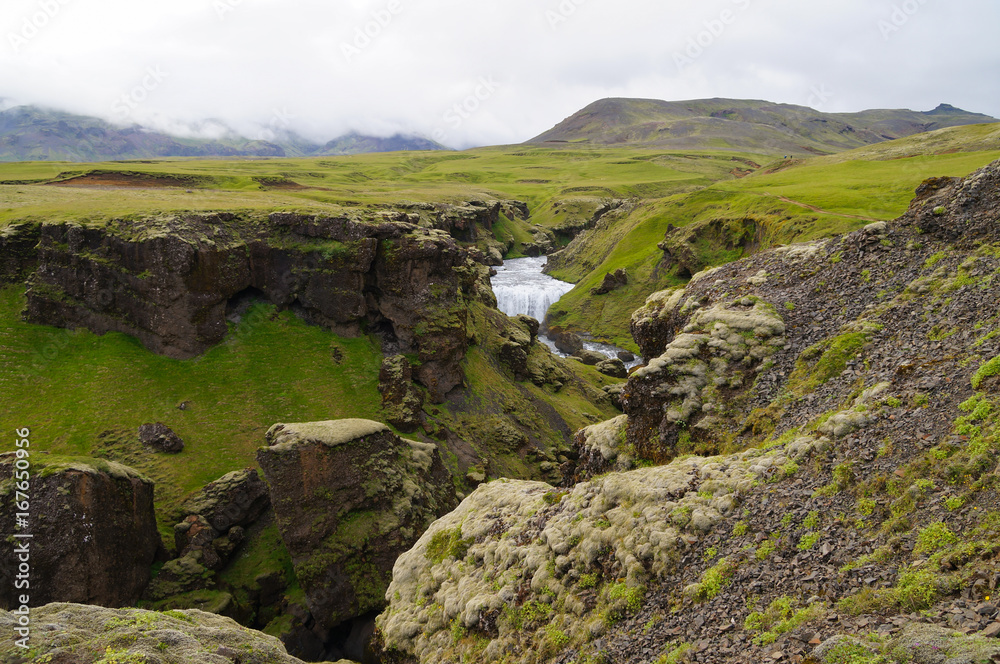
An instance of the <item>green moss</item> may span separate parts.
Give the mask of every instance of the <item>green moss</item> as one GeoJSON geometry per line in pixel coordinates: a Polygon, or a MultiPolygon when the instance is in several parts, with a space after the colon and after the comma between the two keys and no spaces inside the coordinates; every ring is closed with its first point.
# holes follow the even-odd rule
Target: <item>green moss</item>
{"type": "Polygon", "coordinates": [[[811,549],[822,536],[822,534],[817,532],[810,532],[802,535],[797,545],[797,549],[804,551],[811,549]]]}
{"type": "Polygon", "coordinates": [[[959,538],[942,522],[936,522],[927,526],[918,533],[916,546],[914,550],[915,553],[932,553],[957,542],[959,538]]]}
{"type": "Polygon", "coordinates": [[[654,664],[679,664],[685,660],[685,655],[694,646],[690,642],[685,642],[672,647],[670,651],[664,654],[656,660],[654,664]]]}
{"type": "Polygon", "coordinates": [[[464,558],[468,549],[474,542],[473,538],[463,539],[460,526],[450,530],[442,530],[435,532],[427,546],[425,556],[434,564],[438,564],[447,558],[454,559],[460,559],[464,558]]]}
{"type": "Polygon", "coordinates": [[[870,339],[872,333],[882,327],[866,323],[861,331],[848,332],[820,342],[808,348],[801,353],[788,383],[790,392],[796,395],[808,394],[831,379],[841,374],[846,368],[847,362],[858,356],[870,339]]]}
{"type": "Polygon", "coordinates": [[[767,645],[774,642],[778,636],[793,630],[808,622],[825,615],[827,609],[823,604],[818,602],[796,610],[796,600],[787,596],[782,596],[773,600],[764,611],[755,611],[750,613],[744,621],[744,629],[753,632],[762,632],[753,639],[757,645],[767,645]]]}
{"type": "Polygon", "coordinates": [[[979,389],[983,381],[1000,373],[1000,355],[993,358],[981,366],[972,377],[971,381],[973,389],[979,389]]]}
{"type": "Polygon", "coordinates": [[[730,583],[733,576],[738,569],[738,564],[730,559],[724,557],[703,573],[701,579],[691,591],[692,598],[698,601],[707,601],[715,597],[724,587],[730,583]]]}
{"type": "Polygon", "coordinates": [[[929,269],[933,267],[947,256],[947,252],[941,251],[932,255],[925,261],[923,265],[924,269],[929,269]]]}

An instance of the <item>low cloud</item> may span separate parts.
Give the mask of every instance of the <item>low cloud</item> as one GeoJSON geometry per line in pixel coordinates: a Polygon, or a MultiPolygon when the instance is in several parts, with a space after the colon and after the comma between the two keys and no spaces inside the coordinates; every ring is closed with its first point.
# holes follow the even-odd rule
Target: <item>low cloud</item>
{"type": "Polygon", "coordinates": [[[1000,88],[991,84],[1000,63],[992,32],[1000,22],[1000,8],[994,0],[967,0],[956,5],[924,0],[896,2],[846,0],[834,6],[778,0],[717,0],[701,3],[636,0],[508,0],[503,3],[465,3],[454,0],[352,0],[340,3],[312,0],[173,0],[168,3],[138,3],[126,0],[5,0],[0,11],[0,97],[176,131],[203,133],[234,129],[249,136],[277,129],[300,132],[316,140],[326,140],[351,130],[384,135],[399,132],[436,136],[455,147],[524,141],[602,96],[631,96],[674,100],[698,97],[750,97],[804,105],[822,98],[823,111],[850,111],[873,107],[911,107],[925,111],[942,102],[1000,116],[1000,88]]]}

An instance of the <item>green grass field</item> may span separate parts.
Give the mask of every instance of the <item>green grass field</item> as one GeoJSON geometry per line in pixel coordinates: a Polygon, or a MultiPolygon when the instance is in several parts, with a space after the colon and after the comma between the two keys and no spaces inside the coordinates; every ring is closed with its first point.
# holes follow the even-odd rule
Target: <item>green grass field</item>
{"type": "Polygon", "coordinates": [[[378,375],[382,357],[379,345],[368,338],[343,339],[303,322],[289,312],[272,317],[265,305],[250,314],[225,342],[195,360],[180,361],[153,355],[132,338],[114,332],[103,336],[27,324],[19,320],[24,298],[21,287],[9,286],[0,290],[0,385],[6,406],[0,416],[0,430],[30,426],[35,449],[76,456],[126,455],[133,466],[157,480],[158,501],[171,502],[230,471],[256,465],[255,450],[264,443],[264,433],[274,423],[324,420],[351,417],[381,419],[378,375]],[[122,448],[123,441],[134,442],[139,425],[162,421],[185,441],[185,452],[169,459],[134,447],[122,448]],[[339,348],[344,359],[338,363],[332,352],[339,348]]]}

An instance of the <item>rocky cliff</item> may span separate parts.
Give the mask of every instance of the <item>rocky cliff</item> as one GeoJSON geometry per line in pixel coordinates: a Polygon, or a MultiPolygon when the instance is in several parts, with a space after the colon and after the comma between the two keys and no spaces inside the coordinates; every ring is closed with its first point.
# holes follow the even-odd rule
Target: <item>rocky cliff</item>
{"type": "Polygon", "coordinates": [[[0,239],[3,255],[0,276],[5,282],[21,280],[30,273],[26,314],[28,321],[64,327],[84,327],[99,334],[113,330],[134,336],[154,352],[183,359],[195,356],[224,339],[229,325],[251,299],[259,299],[299,311],[304,317],[337,333],[353,337],[363,330],[380,333],[386,346],[419,358],[416,377],[438,402],[464,378],[459,366],[469,343],[468,302],[479,297],[477,283],[485,278],[481,262],[491,262],[489,232],[505,208],[517,208],[516,202],[474,201],[457,205],[409,204],[326,217],[277,212],[266,216],[234,213],[198,214],[137,219],[118,219],[99,225],[60,223],[9,225],[0,239]],[[455,238],[470,245],[480,241],[486,252],[462,249],[455,238]]]}
{"type": "Polygon", "coordinates": [[[925,181],[905,216],[840,237],[771,251],[695,276],[685,289],[655,294],[633,318],[633,332],[648,362],[620,389],[625,416],[586,429],[577,436],[578,463],[565,465],[569,486],[500,481],[480,488],[433,526],[396,565],[378,635],[389,661],[628,662],[987,662],[1000,656],[1000,615],[995,595],[1000,587],[1000,320],[995,307],[1000,288],[1000,165],[999,161],[963,179],[925,181]]]}
{"type": "Polygon", "coordinates": [[[136,603],[149,580],[151,567],[160,545],[153,508],[153,483],[128,467],[104,460],[67,458],[36,454],[32,456],[27,491],[19,486],[20,478],[15,476],[15,453],[5,453],[0,456],[0,529],[6,538],[20,531],[29,533],[30,587],[27,591],[16,591],[14,583],[19,558],[12,551],[15,545],[13,538],[5,542],[4,554],[0,560],[0,607],[19,608],[18,596],[23,592],[31,597],[31,606],[40,606],[53,601],[69,601],[111,607],[127,606],[136,603]],[[29,513],[27,529],[15,528],[15,517],[18,512],[29,513]],[[28,496],[29,510],[15,509],[18,490],[28,496]]]}
{"type": "Polygon", "coordinates": [[[455,506],[453,483],[434,445],[402,440],[383,424],[362,419],[302,424],[277,424],[267,433],[268,446],[259,450],[258,459],[268,482],[282,538],[291,556],[297,579],[305,594],[316,632],[323,633],[345,621],[382,608],[393,564],[400,553],[408,549],[435,518],[455,506]]]}

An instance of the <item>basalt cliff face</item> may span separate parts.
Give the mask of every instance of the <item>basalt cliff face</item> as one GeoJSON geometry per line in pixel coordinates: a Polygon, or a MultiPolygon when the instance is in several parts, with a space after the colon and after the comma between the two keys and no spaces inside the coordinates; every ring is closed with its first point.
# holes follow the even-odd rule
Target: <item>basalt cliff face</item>
{"type": "Polygon", "coordinates": [[[633,331],[647,361],[619,390],[625,414],[577,433],[578,462],[563,465],[564,485],[500,480],[481,487],[428,530],[396,564],[375,641],[392,662],[504,661],[509,662],[988,662],[1000,659],[1000,615],[996,598],[1000,585],[1000,322],[996,306],[1000,286],[1000,161],[964,178],[927,180],[902,218],[828,240],[779,248],[697,275],[686,288],[654,294],[633,319],[633,331]]]}
{"type": "Polygon", "coordinates": [[[29,532],[33,537],[16,543],[28,545],[23,556],[13,553],[14,544],[9,544],[0,565],[0,606],[10,609],[20,608],[19,595],[30,595],[33,607],[54,601],[68,601],[113,607],[128,606],[136,602],[149,581],[152,564],[161,546],[153,509],[153,483],[132,469],[113,462],[35,455],[27,473],[19,472],[15,453],[0,454],[0,531],[11,536],[20,531],[29,532]],[[24,526],[15,527],[15,514],[25,512],[29,516],[24,526]],[[15,579],[19,573],[29,583],[16,590],[15,579]],[[19,561],[30,562],[28,575],[18,571],[19,561]],[[16,508],[23,501],[27,502],[28,510],[16,508]]]}
{"type": "Polygon", "coordinates": [[[153,352],[177,358],[195,357],[224,338],[230,321],[253,299],[267,300],[281,308],[294,308],[309,320],[348,337],[364,331],[379,333],[386,348],[418,356],[416,377],[437,403],[464,379],[459,364],[464,357],[472,334],[468,319],[469,300],[490,300],[484,274],[491,243],[482,240],[487,253],[474,248],[469,252],[455,241],[476,242],[494,224],[504,205],[515,211],[519,204],[476,201],[460,205],[413,204],[330,217],[278,213],[262,216],[222,213],[111,221],[101,226],[64,223],[11,226],[0,240],[4,250],[2,278],[14,282],[29,274],[26,316],[30,322],[70,328],[83,327],[100,334],[113,330],[134,336],[153,352]]]}

